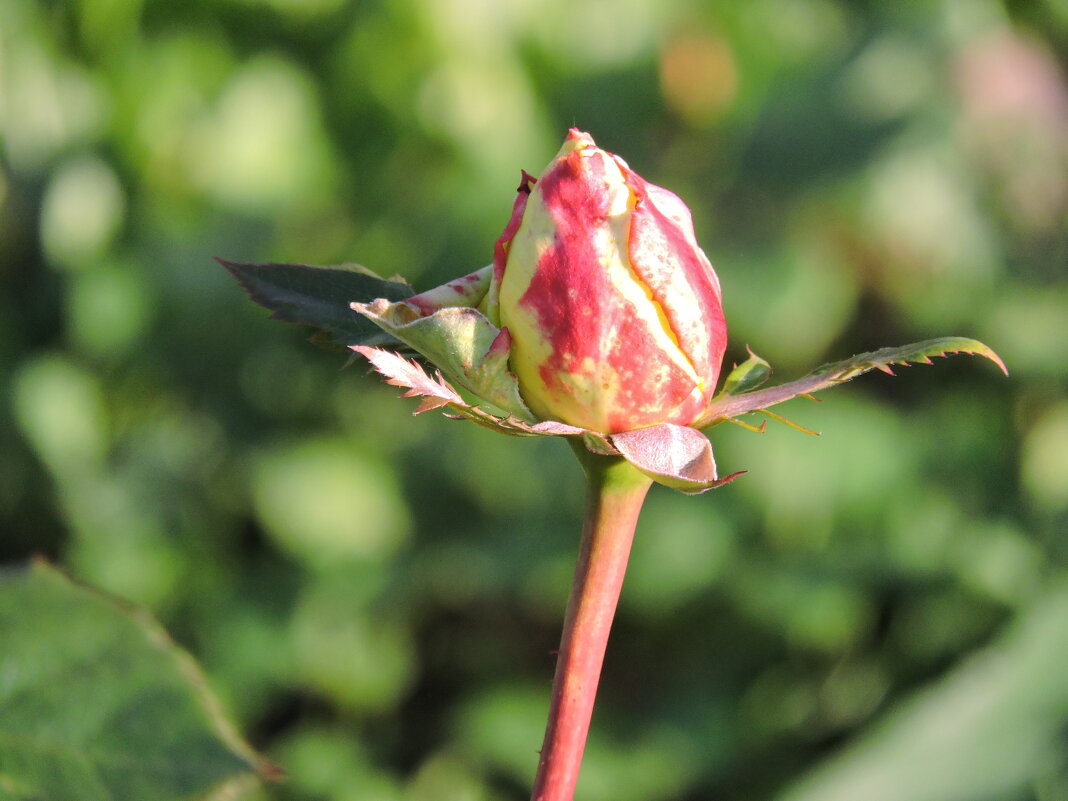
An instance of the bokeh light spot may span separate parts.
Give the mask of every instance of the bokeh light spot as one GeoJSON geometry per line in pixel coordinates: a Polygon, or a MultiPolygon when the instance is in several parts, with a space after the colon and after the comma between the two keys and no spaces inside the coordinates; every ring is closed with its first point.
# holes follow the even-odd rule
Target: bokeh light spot
{"type": "Polygon", "coordinates": [[[668,105],[691,124],[707,124],[723,114],[733,101],[738,89],[738,74],[734,54],[729,42],[724,38],[710,34],[690,34],[670,40],[662,50],[660,57],[660,78],[661,90],[668,105]]]}
{"type": "Polygon", "coordinates": [[[1021,469],[1021,476],[1024,487],[1036,503],[1049,512],[1058,513],[1068,509],[1068,401],[1062,401],[1044,414],[1031,429],[1024,440],[1021,469]]]}
{"type": "Polygon", "coordinates": [[[298,607],[291,623],[295,665],[300,679],[342,706],[355,710],[383,712],[394,707],[407,689],[415,671],[414,650],[409,631],[399,621],[386,616],[370,614],[336,582],[319,582],[314,585],[298,607]]]}
{"type": "Polygon", "coordinates": [[[54,263],[67,268],[80,268],[90,264],[104,252],[122,224],[125,211],[125,197],[119,181],[110,167],[101,160],[91,157],[79,157],[69,162],[57,171],[47,190],[42,207],[41,220],[41,237],[44,250],[54,263]]]}
{"type": "Polygon", "coordinates": [[[323,439],[276,447],[262,456],[254,468],[253,487],[255,508],[272,539],[284,550],[312,566],[328,568],[345,561],[380,560],[390,555],[409,534],[409,521],[406,508],[389,473],[343,440],[323,439]]]}
{"type": "Polygon", "coordinates": [[[302,71],[292,64],[279,58],[266,56],[250,61],[237,70],[223,93],[213,114],[204,118],[192,133],[186,157],[193,180],[205,191],[219,202],[236,209],[262,213],[294,205],[322,191],[330,182],[330,153],[320,122],[320,115],[313,85],[302,71]]]}
{"type": "Polygon", "coordinates": [[[144,330],[152,311],[152,300],[142,274],[138,271],[114,267],[93,270],[77,276],[72,282],[68,299],[68,304],[71,336],[83,351],[96,356],[107,356],[122,353],[133,347],[144,330]]]}
{"type": "Polygon", "coordinates": [[[21,431],[41,459],[55,474],[62,476],[96,469],[103,462],[108,446],[107,418],[99,381],[91,374],[58,354],[42,355],[23,366],[14,378],[14,412],[21,431]]]}

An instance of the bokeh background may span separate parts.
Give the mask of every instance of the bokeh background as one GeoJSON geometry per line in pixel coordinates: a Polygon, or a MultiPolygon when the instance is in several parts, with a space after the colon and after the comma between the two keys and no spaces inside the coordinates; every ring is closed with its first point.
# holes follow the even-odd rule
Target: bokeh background
{"type": "Polygon", "coordinates": [[[580,793],[583,801],[984,801],[1068,800],[1068,378],[1068,5],[1062,0],[921,0],[904,4],[834,0],[380,0],[1,0],[0,18],[0,557],[10,563],[43,553],[83,580],[150,608],[201,663],[251,740],[290,772],[289,782],[254,797],[316,801],[501,801],[524,798],[534,769],[581,514],[580,473],[562,442],[515,440],[414,409],[341,355],[312,347],[301,329],[269,321],[210,257],[329,264],[353,260],[425,288],[485,264],[509,214],[520,167],[538,173],[574,125],[692,206],[699,238],[721,275],[735,361],[749,344],[786,379],[861,350],[948,334],[979,337],[1001,353],[1013,375],[966,356],[871,377],[781,410],[822,438],[775,425],[762,437],[728,425],[711,434],[722,471],[750,471],[732,486],[693,499],[654,487],[641,523],[609,655],[580,793]]]}

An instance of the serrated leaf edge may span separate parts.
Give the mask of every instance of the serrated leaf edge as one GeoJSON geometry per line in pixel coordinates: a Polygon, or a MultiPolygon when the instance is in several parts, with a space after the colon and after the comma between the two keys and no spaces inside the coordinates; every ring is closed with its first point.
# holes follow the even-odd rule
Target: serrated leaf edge
{"type": "Polygon", "coordinates": [[[993,362],[1008,376],[1008,371],[1000,357],[988,346],[977,340],[960,337],[943,337],[897,347],[862,353],[841,361],[823,365],[800,379],[774,387],[735,395],[717,395],[704,414],[693,426],[699,429],[705,429],[747,413],[759,411],[801,395],[807,395],[843,383],[871,370],[878,369],[893,375],[891,365],[932,364],[931,357],[963,353],[982,356],[993,362]]]}

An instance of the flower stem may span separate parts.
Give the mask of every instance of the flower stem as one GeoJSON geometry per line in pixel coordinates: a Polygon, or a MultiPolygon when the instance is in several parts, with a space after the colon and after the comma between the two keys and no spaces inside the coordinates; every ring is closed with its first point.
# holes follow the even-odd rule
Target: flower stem
{"type": "Polygon", "coordinates": [[[552,693],[547,727],[531,799],[535,801],[572,801],[581,763],[609,633],[623,581],[637,520],[651,480],[621,458],[595,455],[580,446],[575,446],[587,478],[586,510],[579,556],[565,619],[552,693]]]}

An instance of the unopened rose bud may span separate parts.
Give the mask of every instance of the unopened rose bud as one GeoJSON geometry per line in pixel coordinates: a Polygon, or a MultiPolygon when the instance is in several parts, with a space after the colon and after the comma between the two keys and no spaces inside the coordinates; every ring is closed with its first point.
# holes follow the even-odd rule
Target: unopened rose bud
{"type": "Polygon", "coordinates": [[[523,398],[537,416],[609,434],[662,423],[691,424],[704,412],[715,390],[727,339],[718,277],[696,242],[689,210],[673,193],[644,181],[620,158],[598,148],[588,134],[572,129],[558,155],[537,180],[525,176],[511,219],[496,248],[493,281],[485,306],[490,317],[511,333],[510,365],[517,377],[523,398]]]}

